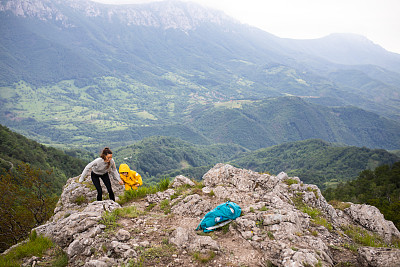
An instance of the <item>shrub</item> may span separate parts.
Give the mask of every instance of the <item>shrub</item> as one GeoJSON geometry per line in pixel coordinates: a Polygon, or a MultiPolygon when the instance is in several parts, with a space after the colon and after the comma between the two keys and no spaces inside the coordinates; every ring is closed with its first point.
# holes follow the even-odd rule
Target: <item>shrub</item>
{"type": "Polygon", "coordinates": [[[298,181],[295,179],[289,178],[291,179],[287,179],[284,181],[287,185],[291,186],[290,185],[294,184],[298,184],[298,181]]]}
{"type": "Polygon", "coordinates": [[[0,255],[0,266],[10,266],[8,267],[17,266],[21,266],[21,260],[24,258],[33,256],[42,257],[43,253],[50,248],[54,246],[51,240],[41,235],[37,235],[36,231],[32,231],[30,235],[29,240],[25,243],[18,246],[14,248],[5,255],[0,255]]]}

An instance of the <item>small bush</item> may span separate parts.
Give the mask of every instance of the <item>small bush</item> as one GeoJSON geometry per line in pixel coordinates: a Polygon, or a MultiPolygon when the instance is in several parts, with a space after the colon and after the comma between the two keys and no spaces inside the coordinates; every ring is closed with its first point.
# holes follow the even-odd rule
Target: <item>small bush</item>
{"type": "Polygon", "coordinates": [[[172,211],[171,210],[170,204],[168,199],[166,199],[160,202],[160,209],[164,211],[164,214],[168,214],[172,211]]]}
{"type": "Polygon", "coordinates": [[[272,232],[268,231],[267,234],[267,236],[270,238],[268,239],[274,240],[275,238],[272,232]]]}
{"type": "Polygon", "coordinates": [[[115,211],[111,212],[107,211],[105,212],[104,212],[100,221],[99,222],[100,224],[104,224],[106,227],[105,231],[108,232],[116,229],[118,225],[117,222],[118,216],[115,211]]]}
{"type": "Polygon", "coordinates": [[[305,213],[306,213],[313,219],[315,219],[321,215],[321,211],[315,208],[309,207],[310,206],[305,206],[300,210],[305,213]]]}
{"type": "Polygon", "coordinates": [[[315,223],[315,224],[324,226],[326,228],[330,231],[334,230],[333,229],[333,228],[332,224],[328,223],[328,222],[325,218],[321,217],[317,217],[311,221],[315,223]]]}
{"type": "Polygon", "coordinates": [[[267,211],[269,209],[265,206],[264,205],[261,209],[260,207],[260,211],[267,211]]]}
{"type": "Polygon", "coordinates": [[[293,179],[289,178],[291,179],[287,179],[284,181],[287,185],[291,186],[290,185],[294,184],[298,184],[298,181],[295,179],[293,179]]]}
{"type": "Polygon", "coordinates": [[[83,205],[81,204],[86,203],[88,202],[85,196],[81,195],[81,196],[76,197],[73,202],[78,205],[83,205]]]}
{"type": "Polygon", "coordinates": [[[170,182],[169,178],[165,178],[161,180],[158,185],[158,189],[159,191],[163,191],[167,190],[170,184],[170,182]]]}
{"type": "Polygon", "coordinates": [[[66,252],[64,252],[61,248],[57,250],[56,254],[56,258],[51,262],[51,266],[54,267],[64,267],[68,265],[68,256],[66,252]]]}

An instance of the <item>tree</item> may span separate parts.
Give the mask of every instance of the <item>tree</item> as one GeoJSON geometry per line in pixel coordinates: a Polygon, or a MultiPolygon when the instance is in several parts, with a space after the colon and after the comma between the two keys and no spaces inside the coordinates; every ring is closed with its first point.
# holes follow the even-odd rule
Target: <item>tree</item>
{"type": "Polygon", "coordinates": [[[52,172],[45,172],[39,169],[35,169],[26,164],[22,164],[17,167],[17,171],[8,173],[0,176],[0,251],[3,251],[12,245],[26,238],[32,228],[36,227],[49,219],[53,212],[57,200],[57,196],[50,195],[51,189],[48,182],[52,176],[52,172]]]}

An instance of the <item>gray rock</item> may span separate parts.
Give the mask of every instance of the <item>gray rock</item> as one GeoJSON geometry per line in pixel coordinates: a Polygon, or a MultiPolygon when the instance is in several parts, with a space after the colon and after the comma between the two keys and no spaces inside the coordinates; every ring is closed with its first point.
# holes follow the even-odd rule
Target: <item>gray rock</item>
{"type": "Polygon", "coordinates": [[[198,195],[199,194],[193,194],[195,195],[190,195],[172,207],[171,211],[175,214],[183,215],[187,216],[196,217],[201,215],[204,214],[212,209],[212,206],[209,201],[205,200],[198,195]]]}
{"type": "Polygon", "coordinates": [[[364,204],[362,205],[357,204],[353,204],[349,207],[345,211],[353,220],[361,225],[367,229],[377,233],[383,237],[385,241],[390,243],[394,237],[395,238],[400,239],[400,233],[393,223],[392,221],[385,220],[383,215],[376,207],[364,204]]]}
{"type": "Polygon", "coordinates": [[[130,233],[127,231],[123,229],[119,229],[116,234],[117,239],[120,241],[126,241],[130,239],[131,237],[130,233]]]}
{"type": "Polygon", "coordinates": [[[193,230],[187,229],[179,227],[172,233],[172,237],[170,238],[170,242],[182,249],[187,249],[190,251],[200,251],[202,252],[210,250],[218,251],[219,247],[218,243],[209,236],[199,236],[195,234],[193,230]]]}
{"type": "Polygon", "coordinates": [[[168,189],[162,192],[158,192],[154,194],[151,194],[146,197],[147,201],[147,202],[152,203],[156,203],[161,202],[161,201],[166,199],[170,199],[171,197],[175,192],[176,191],[172,189],[168,189]]]}
{"type": "Polygon", "coordinates": [[[177,175],[179,176],[176,176],[172,184],[172,187],[175,188],[179,187],[180,186],[187,185],[191,186],[195,186],[195,183],[188,178],[182,175],[177,175]]]}
{"type": "Polygon", "coordinates": [[[358,249],[358,261],[361,266],[370,267],[400,267],[400,249],[381,248],[367,247],[362,247],[358,249]]]}

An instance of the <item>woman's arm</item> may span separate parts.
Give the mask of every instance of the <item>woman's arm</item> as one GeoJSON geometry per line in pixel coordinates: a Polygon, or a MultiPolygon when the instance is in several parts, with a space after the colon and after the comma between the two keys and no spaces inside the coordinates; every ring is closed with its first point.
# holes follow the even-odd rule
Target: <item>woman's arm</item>
{"type": "Polygon", "coordinates": [[[79,179],[79,182],[82,182],[86,176],[89,171],[89,169],[96,165],[97,165],[98,159],[100,158],[98,158],[94,160],[87,165],[84,169],[79,179]]]}

